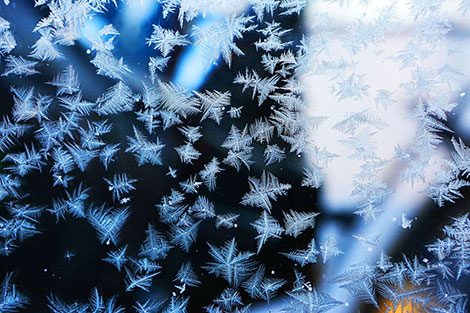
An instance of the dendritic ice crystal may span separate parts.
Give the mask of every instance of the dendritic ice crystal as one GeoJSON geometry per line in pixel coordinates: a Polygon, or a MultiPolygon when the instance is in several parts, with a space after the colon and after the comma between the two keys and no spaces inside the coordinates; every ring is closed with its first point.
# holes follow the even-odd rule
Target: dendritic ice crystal
{"type": "Polygon", "coordinates": [[[4,0],[0,5],[0,279],[0,312],[67,313],[245,313],[398,312],[470,313],[470,201],[470,60],[470,0],[4,0]]]}

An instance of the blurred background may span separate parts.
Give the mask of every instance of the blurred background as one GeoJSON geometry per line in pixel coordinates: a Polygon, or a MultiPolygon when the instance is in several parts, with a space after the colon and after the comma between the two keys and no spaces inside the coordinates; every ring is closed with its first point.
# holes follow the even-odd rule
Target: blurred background
{"type": "MultiPolygon", "coordinates": [[[[304,75],[299,78],[306,87],[302,94],[308,107],[305,115],[328,117],[311,135],[310,141],[336,155],[324,170],[325,180],[318,190],[301,186],[304,170],[315,162],[315,155],[290,153],[281,162],[264,167],[263,146],[254,144],[252,170],[227,168],[217,176],[217,192],[209,194],[219,214],[234,212],[240,215],[235,229],[216,229],[213,223],[201,223],[196,242],[188,254],[176,248],[160,264],[164,270],[155,279],[149,292],[125,292],[124,275],[102,260],[109,249],[98,242],[94,230],[86,220],[68,218],[57,223],[54,216],[45,214],[41,218],[40,234],[27,239],[8,257],[0,257],[1,273],[13,271],[18,285],[30,299],[33,313],[47,312],[46,296],[53,293],[68,303],[87,299],[92,288],[97,286],[106,298],[118,294],[118,303],[129,308],[137,300],[164,299],[177,292],[172,281],[182,261],[190,261],[203,283],[190,291],[191,299],[188,312],[198,312],[225,289],[225,281],[197,268],[210,260],[206,242],[219,246],[236,236],[241,251],[256,251],[255,231],[251,225],[259,216],[259,211],[239,204],[240,200],[248,190],[247,176],[260,177],[265,168],[276,175],[280,181],[293,185],[288,195],[278,199],[272,212],[274,219],[283,220],[283,211],[291,210],[320,212],[315,228],[307,230],[300,236],[269,240],[256,259],[266,265],[266,271],[291,283],[294,279],[293,265],[278,253],[305,248],[313,236],[319,242],[331,235],[337,237],[343,254],[325,265],[320,262],[306,267],[303,271],[315,287],[346,303],[330,312],[380,312],[371,305],[360,305],[346,290],[328,281],[352,265],[368,260],[375,263],[382,249],[396,261],[402,260],[402,255],[428,255],[426,246],[442,236],[442,227],[469,210],[470,189],[462,189],[463,198],[439,207],[421,191],[427,186],[419,181],[412,185],[400,178],[400,164],[390,161],[379,175],[394,191],[383,204],[384,212],[368,223],[355,213],[360,199],[353,194],[353,182],[362,162],[349,157],[351,149],[341,143],[351,135],[336,130],[334,126],[350,114],[367,110],[377,116],[385,127],[374,129],[377,155],[384,160],[392,160],[396,146],[405,147],[411,145],[417,122],[409,118],[415,100],[404,94],[401,84],[411,80],[411,68],[402,69],[392,57],[405,48],[418,24],[409,13],[406,4],[397,3],[399,21],[380,44],[370,46],[353,55],[342,44],[341,38],[350,35],[352,22],[373,20],[390,1],[377,0],[367,6],[352,1],[348,7],[340,1],[309,1],[301,15],[275,17],[284,27],[291,30],[282,38],[300,46],[303,37],[323,32],[327,48],[314,56],[317,60],[342,61],[355,64],[354,71],[365,75],[369,90],[359,101],[350,98],[340,102],[331,87],[333,75],[304,75]],[[385,89],[393,93],[393,107],[376,106],[377,91],[385,89]],[[366,244],[356,237],[373,239],[374,244],[366,244]]],[[[200,48],[191,45],[176,48],[167,67],[160,75],[161,81],[171,81],[192,90],[232,90],[232,105],[243,106],[243,116],[237,120],[225,119],[218,125],[209,121],[202,121],[203,137],[194,146],[202,155],[193,165],[183,166],[172,147],[184,144],[184,137],[177,129],[157,130],[157,135],[169,148],[163,150],[164,166],[137,165],[133,157],[120,152],[109,173],[94,159],[85,172],[76,174],[77,180],[92,188],[91,201],[100,204],[111,199],[103,178],[123,172],[138,180],[131,195],[133,209],[120,238],[130,251],[136,253],[145,237],[147,224],[156,220],[158,212],[155,205],[184,179],[199,171],[215,156],[222,160],[227,151],[220,147],[233,124],[240,129],[261,117],[268,116],[274,101],[268,98],[261,108],[253,102],[250,92],[242,92],[242,86],[233,84],[236,75],[248,67],[262,73],[261,54],[252,43],[258,39],[258,33],[249,32],[237,44],[246,56],[234,57],[230,69],[223,61],[204,69],[200,48]],[[178,180],[167,176],[168,166],[177,169],[178,180]]],[[[90,40],[104,25],[111,24],[120,32],[114,43],[114,56],[122,57],[132,72],[124,81],[134,90],[142,90],[142,82],[149,82],[148,61],[156,52],[145,43],[155,24],[188,34],[193,26],[208,28],[233,13],[254,15],[247,1],[237,1],[230,10],[220,9],[180,26],[175,13],[163,19],[161,6],[155,0],[129,0],[127,5],[110,6],[106,12],[86,21],[82,39],[74,46],[60,48],[65,58],[48,64],[42,63],[36,67],[42,74],[28,77],[1,77],[1,115],[9,114],[14,103],[9,86],[34,86],[39,93],[54,95],[55,89],[44,84],[71,63],[79,75],[84,100],[94,101],[114,84],[110,79],[97,75],[95,67],[89,62],[93,56],[90,40]]],[[[437,68],[450,64],[461,73],[469,73],[470,21],[462,18],[457,5],[446,7],[452,28],[442,49],[455,49],[453,53],[437,53],[425,60],[426,66],[437,68]]],[[[440,145],[428,170],[430,177],[439,170],[440,160],[449,156],[449,141],[452,136],[461,137],[468,145],[470,141],[470,101],[468,76],[462,75],[449,95],[457,105],[447,116],[447,126],[455,132],[443,135],[448,142],[440,145]]],[[[44,7],[34,7],[31,1],[10,1],[0,5],[0,16],[11,22],[11,29],[17,41],[16,55],[28,55],[39,34],[33,32],[37,22],[48,14],[44,7]]],[[[23,189],[39,205],[50,207],[53,199],[61,195],[52,187],[52,178],[46,173],[35,173],[24,178],[23,189]]],[[[134,113],[127,112],[109,118],[115,128],[105,137],[107,142],[125,143],[135,121],[134,113]]],[[[253,312],[279,312],[286,300],[280,295],[270,303],[252,306],[253,312]]],[[[464,277],[452,283],[461,290],[470,291],[470,281],[464,277]]],[[[288,151],[287,144],[278,138],[272,141],[288,151]]],[[[346,73],[338,71],[339,78],[346,73]]]]}

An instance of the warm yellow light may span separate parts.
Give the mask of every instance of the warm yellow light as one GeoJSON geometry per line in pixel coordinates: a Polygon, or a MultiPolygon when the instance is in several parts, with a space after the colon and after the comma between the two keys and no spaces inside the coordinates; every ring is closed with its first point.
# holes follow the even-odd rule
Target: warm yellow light
{"type": "Polygon", "coordinates": [[[405,302],[401,303],[395,307],[393,305],[392,301],[386,300],[381,307],[376,313],[425,313],[423,312],[425,311],[421,310],[421,305],[414,304],[412,301],[405,302]]]}

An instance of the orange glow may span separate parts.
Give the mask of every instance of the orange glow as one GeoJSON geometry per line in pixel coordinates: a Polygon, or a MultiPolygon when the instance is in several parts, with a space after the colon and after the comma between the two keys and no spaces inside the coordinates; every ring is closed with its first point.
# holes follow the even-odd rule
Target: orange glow
{"type": "Polygon", "coordinates": [[[425,311],[421,310],[421,305],[417,305],[412,302],[413,301],[403,302],[404,306],[402,306],[402,304],[397,305],[399,306],[394,307],[392,302],[388,300],[386,300],[381,306],[381,308],[375,313],[425,313],[423,312],[425,311]],[[389,309],[392,308],[391,310],[389,309]]]}

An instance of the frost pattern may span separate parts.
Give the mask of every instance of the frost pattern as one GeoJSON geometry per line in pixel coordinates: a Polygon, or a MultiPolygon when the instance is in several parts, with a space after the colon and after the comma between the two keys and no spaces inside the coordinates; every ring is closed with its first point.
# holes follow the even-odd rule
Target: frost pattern
{"type": "MultiPolygon", "coordinates": [[[[377,8],[377,15],[348,22],[342,35],[331,30],[336,18],[314,12],[312,32],[289,28],[289,19],[296,19],[310,3],[305,0],[248,0],[250,10],[230,13],[204,28],[198,21],[239,5],[231,1],[157,0],[162,9],[145,42],[153,51],[147,60],[136,63],[119,55],[120,28],[112,24],[89,30],[90,21],[108,16],[106,12],[132,5],[131,1],[101,0],[36,0],[34,6],[42,11],[34,29],[34,41],[25,45],[16,24],[0,16],[0,54],[3,80],[8,84],[13,105],[0,121],[0,145],[2,168],[0,175],[0,200],[4,201],[0,219],[0,256],[5,259],[21,249],[27,240],[49,230],[43,228],[50,216],[59,225],[70,221],[83,221],[106,251],[99,259],[122,275],[122,293],[132,294],[134,312],[184,313],[192,309],[192,293],[212,280],[223,284],[204,308],[208,313],[248,312],[254,302],[279,303],[281,312],[324,312],[343,309],[351,304],[324,291],[322,283],[314,286],[305,276],[308,267],[319,262],[331,267],[348,253],[345,239],[332,233],[317,237],[316,223],[327,214],[285,205],[295,193],[314,192],[328,183],[328,166],[338,158],[352,159],[359,168],[352,181],[353,213],[367,225],[379,222],[396,190],[385,176],[387,165],[394,163],[403,184],[419,190],[440,207],[460,201],[470,185],[470,147],[451,127],[450,113],[459,107],[458,99],[468,97],[459,83],[466,74],[448,62],[433,68],[425,62],[446,47],[451,56],[448,38],[459,26],[447,17],[447,1],[412,0],[404,4],[413,24],[408,43],[394,55],[383,58],[410,74],[396,91],[373,87],[373,79],[361,70],[360,55],[372,49],[378,57],[389,37],[399,33],[398,24],[406,22],[398,13],[397,0],[377,8]],[[175,63],[179,52],[200,49],[203,67],[208,74],[215,66],[227,72],[228,82],[213,89],[191,90],[171,79],[167,69],[175,63]],[[379,136],[392,126],[381,119],[405,98],[410,103],[406,117],[417,125],[411,143],[392,146],[393,157],[385,157],[379,147],[379,136]],[[166,194],[153,200],[152,215],[131,241],[125,229],[149,209],[139,207],[139,199],[148,187],[137,174],[143,171],[162,174],[153,178],[167,181],[166,194]],[[326,80],[332,102],[342,112],[337,116],[313,116],[305,98],[304,76],[326,80]],[[69,63],[71,46],[82,50],[85,41],[91,72],[107,83],[96,98],[91,98],[86,79],[90,72],[69,63]],[[281,277],[262,262],[264,252],[273,248],[293,270],[293,276],[281,277]],[[313,137],[323,124],[342,136],[336,143],[348,153],[330,151],[313,137]],[[28,191],[35,177],[47,177],[53,198],[37,202],[28,191]],[[160,301],[139,295],[153,292],[157,279],[171,275],[172,288],[160,301]],[[242,194],[232,202],[232,194],[220,191],[231,175],[245,177],[242,194]],[[311,160],[300,166],[301,179],[292,180],[282,172],[298,158],[311,160]],[[243,63],[250,52],[257,55],[259,66],[243,63]],[[106,200],[96,201],[95,190],[106,189],[106,200]],[[293,239],[301,244],[287,248],[277,243],[293,239]],[[105,173],[99,180],[91,178],[97,167],[105,173]],[[439,155],[439,148],[448,145],[450,156],[439,155]],[[166,265],[173,255],[180,255],[178,264],[166,265]],[[251,101],[240,100],[243,93],[251,92],[251,101]],[[178,21],[179,29],[171,29],[171,18],[178,21]],[[132,120],[131,127],[124,126],[123,119],[132,120]]],[[[375,259],[351,265],[341,274],[323,280],[347,291],[356,301],[392,312],[407,305],[428,312],[468,312],[467,294],[455,287],[470,274],[470,221],[466,213],[449,221],[435,242],[427,245],[428,256],[389,257],[383,249],[375,259]]],[[[65,302],[52,293],[44,297],[50,312],[122,313],[130,308],[119,305],[120,292],[105,299],[95,287],[86,301],[65,302]]],[[[14,273],[6,273],[0,291],[0,312],[17,312],[34,307],[16,284],[14,273]]],[[[365,0],[325,0],[320,3],[345,10],[355,7],[368,8],[375,5],[365,0]]],[[[351,236],[370,251],[376,249],[381,237],[371,233],[351,236]]],[[[464,0],[453,3],[462,19],[469,17],[470,1],[464,0]]],[[[415,219],[401,212],[401,229],[414,228],[415,219]]],[[[81,254],[70,247],[64,254],[69,264],[81,254]]]]}

